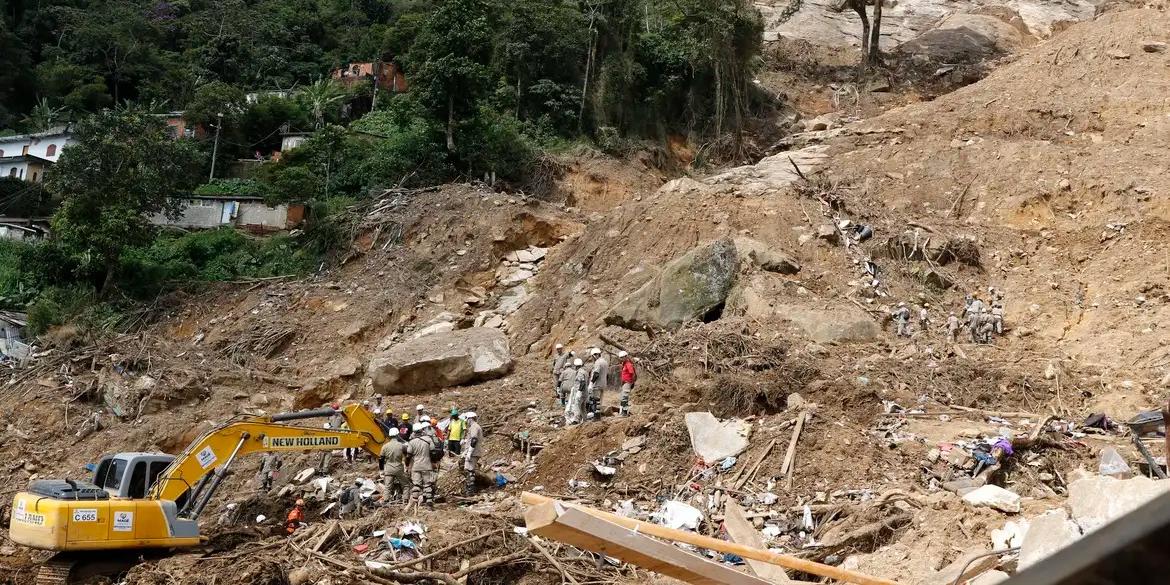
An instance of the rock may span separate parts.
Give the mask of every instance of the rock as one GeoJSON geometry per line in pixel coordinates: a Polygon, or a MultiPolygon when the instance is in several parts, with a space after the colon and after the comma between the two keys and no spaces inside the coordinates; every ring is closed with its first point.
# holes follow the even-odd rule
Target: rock
{"type": "Polygon", "coordinates": [[[34,473],[38,470],[38,466],[34,463],[30,461],[27,461],[23,463],[22,467],[26,472],[30,473],[34,473]]]}
{"type": "Polygon", "coordinates": [[[804,127],[805,131],[823,131],[833,128],[837,121],[836,117],[830,114],[823,114],[812,119],[804,121],[804,127]]]}
{"type": "Polygon", "coordinates": [[[791,275],[799,272],[801,268],[799,263],[792,257],[782,252],[771,249],[765,244],[756,240],[745,237],[736,237],[734,241],[740,259],[747,259],[765,271],[791,275]]]}
{"type": "Polygon", "coordinates": [[[1024,536],[1019,559],[1019,569],[1023,570],[1067,546],[1081,537],[1081,530],[1075,523],[1071,521],[1067,512],[1062,507],[1050,511],[1032,520],[1024,536]]]}
{"type": "Polygon", "coordinates": [[[417,331],[412,335],[412,339],[416,339],[438,333],[448,332],[454,330],[454,323],[447,321],[441,321],[427,326],[417,331]]]}
{"type": "Polygon", "coordinates": [[[515,268],[498,277],[498,282],[500,286],[507,287],[512,287],[521,284],[534,276],[533,272],[519,268],[515,268]]]}
{"type": "Polygon", "coordinates": [[[765,42],[775,42],[779,40],[779,33],[775,31],[764,31],[762,40],[765,42]]]}
{"type": "Polygon", "coordinates": [[[1166,42],[1154,41],[1142,41],[1142,50],[1148,53],[1159,53],[1166,52],[1168,46],[1166,42]]]}
{"type": "Polygon", "coordinates": [[[837,344],[874,341],[882,334],[880,328],[869,315],[849,306],[832,309],[811,309],[796,305],[777,305],[774,309],[777,317],[791,322],[802,330],[809,339],[820,344],[837,344]]]}
{"type": "Polygon", "coordinates": [[[527,250],[531,257],[533,262],[538,262],[542,260],[546,257],[548,249],[547,248],[537,247],[529,247],[527,250]]]}
{"type": "Polygon", "coordinates": [[[293,478],[293,482],[298,485],[303,484],[310,480],[315,473],[315,468],[306,468],[297,473],[293,478]]]}
{"type": "Polygon", "coordinates": [[[937,290],[947,290],[954,286],[954,281],[950,276],[943,272],[932,267],[923,267],[913,272],[925,284],[937,290]]]}
{"type": "Polygon", "coordinates": [[[816,231],[816,237],[829,243],[836,244],[840,242],[840,235],[836,227],[831,224],[821,224],[816,231]]]}
{"type": "Polygon", "coordinates": [[[798,410],[806,405],[807,401],[798,393],[792,393],[787,396],[786,400],[787,410],[798,410]]]}
{"type": "Polygon", "coordinates": [[[1170,490],[1170,481],[1155,481],[1143,476],[1123,480],[1104,476],[1093,476],[1072,482],[1068,487],[1069,495],[1067,503],[1071,513],[1071,518],[1086,533],[1097,529],[1111,521],[1141,506],[1156,497],[1170,490]]]}
{"type": "Polygon", "coordinates": [[[288,572],[287,577],[287,581],[289,585],[308,585],[313,582],[314,578],[312,572],[306,567],[299,567],[288,572]]]}
{"type": "Polygon", "coordinates": [[[352,321],[337,330],[338,336],[344,339],[349,339],[361,335],[365,328],[365,323],[362,321],[352,321]]]}
{"type": "Polygon", "coordinates": [[[1115,49],[1107,52],[1107,55],[1111,58],[1121,60],[1128,59],[1132,56],[1128,53],[1115,49]]]}
{"type": "Polygon", "coordinates": [[[498,315],[492,315],[484,320],[483,327],[488,328],[494,328],[498,329],[504,324],[504,320],[502,316],[498,315]]]}
{"type": "Polygon", "coordinates": [[[531,298],[524,285],[518,285],[507,290],[501,297],[495,311],[502,315],[509,315],[513,313],[531,298]]]}
{"type": "Polygon", "coordinates": [[[943,19],[936,27],[897,47],[896,52],[910,56],[914,61],[927,63],[970,64],[1016,52],[1022,47],[1024,36],[1016,27],[996,17],[982,14],[958,13],[943,19]]]}
{"type": "Polygon", "coordinates": [[[1020,496],[999,486],[989,484],[978,488],[962,496],[963,500],[976,507],[990,507],[1008,513],[1018,513],[1020,509],[1020,496]]]}
{"type": "Polygon", "coordinates": [[[467,329],[437,333],[395,345],[371,358],[367,369],[372,381],[374,391],[385,394],[398,394],[425,391],[501,377],[510,372],[513,364],[507,338],[500,330],[483,327],[474,327],[467,329]]]}
{"type": "Polygon", "coordinates": [[[736,456],[747,448],[752,425],[741,420],[735,419],[721,421],[708,412],[691,412],[684,415],[693,451],[701,457],[707,465],[713,465],[728,457],[736,456]]]}
{"type": "Polygon", "coordinates": [[[444,294],[440,292],[436,292],[427,296],[427,300],[432,303],[436,304],[440,304],[444,302],[445,298],[444,294]]]}
{"type": "Polygon", "coordinates": [[[269,405],[269,399],[266,395],[262,393],[258,393],[251,396],[249,400],[251,405],[257,407],[263,407],[269,405]]]}
{"type": "Polygon", "coordinates": [[[636,291],[619,301],[605,318],[605,323],[635,330],[660,329],[674,330],[690,320],[712,320],[718,317],[730,291],[734,285],[739,268],[739,258],[733,240],[725,238],[696,247],[667,264],[659,274],[636,291]]]}

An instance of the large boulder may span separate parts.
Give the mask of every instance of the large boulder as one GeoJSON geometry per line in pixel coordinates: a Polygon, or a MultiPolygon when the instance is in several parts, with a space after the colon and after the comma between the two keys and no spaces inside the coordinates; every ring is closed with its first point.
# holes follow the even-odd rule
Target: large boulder
{"type": "Polygon", "coordinates": [[[777,316],[794,324],[812,341],[823,344],[835,344],[857,342],[866,342],[876,340],[881,334],[881,330],[877,323],[867,314],[851,307],[843,307],[832,309],[815,309],[794,305],[777,305],[774,310],[777,316]]]}
{"type": "Polygon", "coordinates": [[[427,391],[500,377],[509,373],[513,365],[507,337],[500,330],[481,327],[473,327],[468,329],[435,333],[392,346],[372,357],[367,368],[375,392],[386,394],[401,394],[427,391]]]}
{"type": "Polygon", "coordinates": [[[960,13],[949,16],[935,28],[900,46],[897,51],[913,56],[916,60],[938,63],[958,64],[963,63],[976,63],[987,59],[1017,52],[1024,43],[1024,34],[1017,28],[997,17],[981,14],[960,13]]]}
{"type": "Polygon", "coordinates": [[[772,248],[760,241],[746,237],[736,237],[734,241],[737,251],[741,259],[749,260],[754,264],[766,271],[789,275],[797,274],[801,268],[799,263],[796,259],[784,252],[772,248]]]}
{"type": "Polygon", "coordinates": [[[739,267],[739,258],[734,242],[726,237],[697,247],[667,264],[659,275],[617,303],[604,320],[608,324],[636,330],[658,329],[675,330],[689,320],[709,320],[718,316],[735,282],[739,267]]]}

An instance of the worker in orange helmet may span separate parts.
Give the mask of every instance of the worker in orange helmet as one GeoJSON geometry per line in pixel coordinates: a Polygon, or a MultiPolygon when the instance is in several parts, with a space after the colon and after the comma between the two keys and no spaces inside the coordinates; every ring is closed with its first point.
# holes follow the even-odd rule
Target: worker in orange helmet
{"type": "Polygon", "coordinates": [[[295,503],[294,507],[288,514],[286,522],[286,533],[291,536],[297,529],[305,524],[304,507],[306,502],[302,499],[298,499],[295,503]]]}

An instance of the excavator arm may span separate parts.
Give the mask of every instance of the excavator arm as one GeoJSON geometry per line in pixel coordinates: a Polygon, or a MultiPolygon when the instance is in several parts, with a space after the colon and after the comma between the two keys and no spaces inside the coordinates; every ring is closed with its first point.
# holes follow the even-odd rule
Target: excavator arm
{"type": "Polygon", "coordinates": [[[191,517],[197,516],[227,473],[229,467],[237,457],[256,452],[285,451],[333,450],[345,448],[361,448],[377,456],[387,437],[370,412],[360,405],[350,405],[339,411],[328,408],[261,417],[247,417],[226,423],[211,430],[189,445],[159,477],[149,494],[150,499],[176,501],[185,493],[194,489],[184,509],[189,511],[191,517]],[[289,421],[333,416],[338,411],[347,421],[348,430],[305,427],[282,424],[289,421]]]}

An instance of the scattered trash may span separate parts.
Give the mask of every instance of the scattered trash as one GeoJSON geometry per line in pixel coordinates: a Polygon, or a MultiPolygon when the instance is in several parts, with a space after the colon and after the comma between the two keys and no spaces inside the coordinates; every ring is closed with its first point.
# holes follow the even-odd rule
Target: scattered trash
{"type": "Polygon", "coordinates": [[[696,508],[680,501],[670,500],[663,503],[662,507],[650,517],[657,523],[673,529],[697,530],[699,525],[703,518],[703,512],[696,508]]]}

